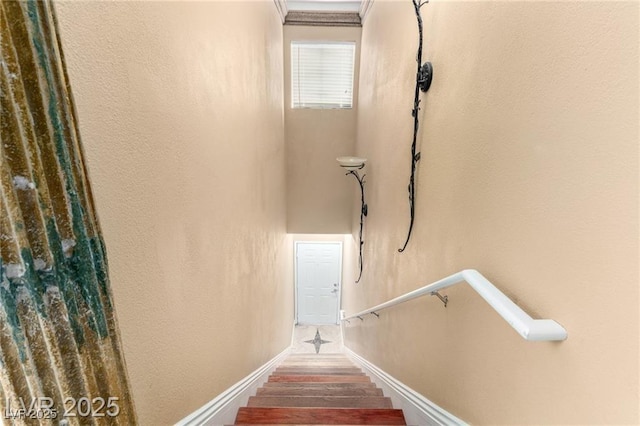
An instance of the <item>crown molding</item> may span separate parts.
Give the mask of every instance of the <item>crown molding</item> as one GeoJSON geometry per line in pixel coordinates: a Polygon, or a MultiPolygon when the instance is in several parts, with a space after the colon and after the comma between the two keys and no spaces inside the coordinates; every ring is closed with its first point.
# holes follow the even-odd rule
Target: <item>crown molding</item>
{"type": "Polygon", "coordinates": [[[325,26],[334,26],[357,27],[361,26],[360,14],[356,12],[332,12],[310,11],[289,11],[286,16],[284,24],[289,25],[325,26]]]}
{"type": "Polygon", "coordinates": [[[274,3],[279,14],[281,18],[281,21],[284,25],[286,17],[286,16],[288,12],[287,5],[287,1],[285,0],[274,0],[274,3]]]}
{"type": "Polygon", "coordinates": [[[360,11],[359,9],[359,14],[361,21],[361,23],[364,23],[365,19],[371,8],[373,4],[374,0],[361,0],[360,11]]]}

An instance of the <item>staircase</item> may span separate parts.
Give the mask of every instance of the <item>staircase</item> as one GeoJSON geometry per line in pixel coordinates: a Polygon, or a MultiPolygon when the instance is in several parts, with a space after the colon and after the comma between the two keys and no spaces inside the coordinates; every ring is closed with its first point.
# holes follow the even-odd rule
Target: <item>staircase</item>
{"type": "Polygon", "coordinates": [[[292,354],[275,370],[263,387],[257,390],[257,395],[249,398],[248,405],[239,409],[235,423],[237,425],[267,424],[276,425],[292,424],[305,425],[317,424],[332,425],[406,425],[402,410],[393,409],[391,401],[388,397],[384,397],[381,389],[377,388],[366,375],[342,354],[292,354]]]}

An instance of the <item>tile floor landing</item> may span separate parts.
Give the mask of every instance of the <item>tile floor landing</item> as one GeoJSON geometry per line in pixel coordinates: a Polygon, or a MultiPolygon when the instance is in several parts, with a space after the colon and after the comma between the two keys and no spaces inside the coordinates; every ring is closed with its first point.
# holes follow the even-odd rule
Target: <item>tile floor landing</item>
{"type": "Polygon", "coordinates": [[[341,328],[339,325],[298,325],[294,327],[293,337],[293,341],[291,353],[307,353],[311,354],[316,353],[320,354],[339,353],[343,353],[343,342],[341,328]]]}

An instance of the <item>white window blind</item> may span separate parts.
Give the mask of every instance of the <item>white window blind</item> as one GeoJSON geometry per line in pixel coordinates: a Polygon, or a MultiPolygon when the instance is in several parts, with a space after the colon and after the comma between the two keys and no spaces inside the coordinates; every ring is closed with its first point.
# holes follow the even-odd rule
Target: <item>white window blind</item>
{"type": "Polygon", "coordinates": [[[292,108],[352,108],[355,47],[355,42],[311,42],[291,41],[291,48],[291,100],[292,108]]]}

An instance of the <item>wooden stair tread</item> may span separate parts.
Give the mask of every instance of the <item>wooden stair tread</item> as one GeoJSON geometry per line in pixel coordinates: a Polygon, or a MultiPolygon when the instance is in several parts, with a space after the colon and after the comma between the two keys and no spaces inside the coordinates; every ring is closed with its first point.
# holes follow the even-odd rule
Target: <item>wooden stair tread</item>
{"type": "Polygon", "coordinates": [[[334,371],[337,373],[353,371],[358,373],[362,372],[362,370],[353,366],[347,367],[339,367],[317,366],[301,366],[291,367],[283,366],[275,369],[274,371],[291,371],[295,372],[314,371],[325,371],[329,372],[334,371]]]}
{"type": "Polygon", "coordinates": [[[348,358],[344,357],[323,358],[323,357],[314,356],[312,357],[289,357],[283,360],[283,362],[318,362],[339,363],[353,363],[353,361],[348,358]]]}
{"type": "Polygon", "coordinates": [[[327,388],[331,389],[336,388],[376,388],[376,385],[371,382],[338,383],[308,382],[265,382],[263,385],[264,388],[279,387],[296,387],[319,388],[327,388]]]}
{"type": "Polygon", "coordinates": [[[391,399],[383,395],[383,391],[376,386],[362,370],[343,354],[292,354],[274,369],[266,382],[249,399],[247,406],[238,410],[235,425],[243,425],[324,425],[406,425],[402,410],[393,408],[391,399]]]}
{"type": "Polygon", "coordinates": [[[322,362],[304,361],[299,362],[285,362],[280,364],[279,367],[291,368],[298,367],[331,367],[358,368],[357,366],[351,363],[337,362],[322,362]]]}
{"type": "Polygon", "coordinates": [[[341,364],[311,363],[298,363],[296,364],[282,364],[277,367],[280,369],[312,369],[316,368],[327,369],[339,369],[337,370],[346,369],[354,369],[359,370],[361,369],[354,365],[345,364],[341,364]]]}
{"type": "Polygon", "coordinates": [[[363,375],[355,376],[351,375],[270,375],[268,381],[271,382],[340,382],[344,383],[363,382],[370,382],[369,376],[363,375]]]}
{"type": "Polygon", "coordinates": [[[301,369],[297,370],[287,369],[277,369],[271,374],[276,375],[350,375],[355,376],[364,375],[365,373],[360,370],[350,369],[346,370],[326,369],[301,369]]]}
{"type": "Polygon", "coordinates": [[[290,363],[292,364],[284,363],[280,364],[278,368],[309,368],[307,367],[323,368],[327,367],[328,368],[353,368],[360,369],[356,365],[343,363],[317,363],[302,362],[298,363],[290,363]]]}
{"type": "Polygon", "coordinates": [[[289,358],[282,361],[282,364],[291,364],[308,363],[312,363],[319,364],[317,363],[336,364],[342,364],[351,365],[354,363],[350,360],[345,358],[343,359],[336,358],[330,359],[325,359],[313,358],[310,357],[306,358],[289,358]]]}
{"type": "Polygon", "coordinates": [[[333,388],[321,387],[293,386],[288,386],[286,387],[262,387],[257,390],[256,396],[335,396],[383,396],[383,393],[381,389],[373,387],[368,388],[360,387],[331,387],[333,388]]]}
{"type": "Polygon", "coordinates": [[[350,359],[343,353],[324,353],[320,354],[310,353],[289,353],[288,358],[304,357],[323,358],[340,357],[346,359],[350,359]]]}
{"type": "Polygon", "coordinates": [[[298,424],[315,424],[374,425],[406,425],[402,410],[394,409],[329,408],[283,408],[243,407],[239,409],[235,424],[298,424]]]}
{"type": "Polygon", "coordinates": [[[374,396],[323,396],[315,395],[313,396],[254,396],[250,397],[247,406],[252,407],[318,407],[341,408],[384,408],[389,409],[393,408],[390,398],[374,396]]]}
{"type": "Polygon", "coordinates": [[[326,359],[311,357],[305,358],[288,358],[281,361],[284,363],[290,363],[313,362],[317,363],[321,362],[331,363],[344,364],[353,364],[353,361],[347,358],[336,358],[326,359]]]}
{"type": "Polygon", "coordinates": [[[339,364],[319,364],[301,363],[292,365],[290,364],[282,364],[276,368],[279,369],[289,369],[293,370],[316,369],[324,369],[347,370],[362,370],[355,365],[339,364]]]}

